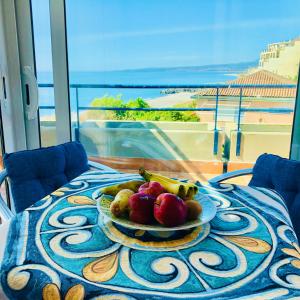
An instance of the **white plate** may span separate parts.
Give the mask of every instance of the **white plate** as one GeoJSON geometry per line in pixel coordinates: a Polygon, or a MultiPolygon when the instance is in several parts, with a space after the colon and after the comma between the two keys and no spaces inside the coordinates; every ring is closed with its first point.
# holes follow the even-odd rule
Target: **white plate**
{"type": "Polygon", "coordinates": [[[124,227],[132,229],[138,229],[150,231],[166,231],[183,230],[193,228],[209,222],[215,217],[217,209],[213,202],[205,195],[199,193],[195,196],[195,200],[199,201],[202,207],[202,212],[198,219],[193,221],[189,221],[180,226],[172,227],[166,227],[158,223],[156,224],[146,225],[133,222],[126,218],[122,217],[116,217],[111,213],[110,208],[110,203],[114,197],[106,195],[102,195],[97,202],[98,211],[114,222],[124,227]]]}

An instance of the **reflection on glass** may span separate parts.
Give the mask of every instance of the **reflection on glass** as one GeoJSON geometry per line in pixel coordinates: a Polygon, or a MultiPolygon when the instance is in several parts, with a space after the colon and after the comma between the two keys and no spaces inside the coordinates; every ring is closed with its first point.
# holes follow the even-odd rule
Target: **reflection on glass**
{"type": "Polygon", "coordinates": [[[49,11],[49,4],[47,0],[43,1],[39,0],[32,0],[32,10],[35,51],[36,68],[39,87],[39,109],[40,127],[41,143],[43,147],[55,145],[56,143],[56,132],[54,92],[53,87],[52,59],[51,46],[50,16],[49,11]]]}
{"type": "MultiPolygon", "coordinates": [[[[2,172],[4,168],[3,163],[4,147],[3,143],[4,139],[3,138],[3,134],[2,119],[0,119],[1,124],[0,125],[0,172],[2,172]]],[[[6,180],[0,187],[0,192],[1,196],[6,203],[7,203],[8,198],[7,197],[7,185],[6,180]]],[[[1,218],[0,216],[0,224],[2,223],[1,218]]]]}
{"type": "Polygon", "coordinates": [[[289,147],[287,140],[291,130],[300,52],[299,25],[298,13],[300,4],[297,0],[277,1],[275,6],[271,1],[208,1],[188,0],[142,1],[66,0],[66,10],[71,106],[74,137],[83,143],[89,155],[95,159],[125,171],[135,171],[141,165],[171,175],[203,180],[223,172],[224,164],[231,170],[252,166],[259,154],[267,151],[287,156],[289,147]],[[159,84],[160,88],[150,88],[159,84]],[[164,111],[167,107],[174,111],[164,111]],[[285,149],[279,147],[283,142],[285,149]],[[242,89],[233,86],[242,85],[242,89]]]}

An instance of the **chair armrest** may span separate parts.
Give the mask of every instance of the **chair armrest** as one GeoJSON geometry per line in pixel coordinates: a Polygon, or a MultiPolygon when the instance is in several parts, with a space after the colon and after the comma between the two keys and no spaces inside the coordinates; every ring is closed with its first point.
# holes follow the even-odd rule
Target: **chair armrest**
{"type": "Polygon", "coordinates": [[[207,181],[211,184],[221,183],[220,182],[233,178],[246,175],[252,174],[253,170],[252,168],[247,168],[249,169],[243,169],[230,172],[217,176],[207,181]]]}
{"type": "Polygon", "coordinates": [[[117,172],[116,170],[109,167],[105,165],[92,161],[89,160],[88,163],[89,166],[97,169],[106,171],[117,172]]]}
{"type": "MultiPolygon", "coordinates": [[[[7,221],[13,217],[14,215],[8,207],[5,202],[0,193],[0,216],[3,221],[7,221]]],[[[7,172],[4,168],[4,170],[0,172],[0,187],[4,181],[7,177],[7,172]]]]}

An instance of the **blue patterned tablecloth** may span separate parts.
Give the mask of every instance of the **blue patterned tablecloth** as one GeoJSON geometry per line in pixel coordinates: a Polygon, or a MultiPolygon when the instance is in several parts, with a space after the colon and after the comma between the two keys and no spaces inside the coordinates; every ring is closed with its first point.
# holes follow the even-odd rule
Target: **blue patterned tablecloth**
{"type": "MultiPolygon", "coordinates": [[[[300,250],[283,200],[274,192],[266,189],[237,186],[227,184],[216,187],[200,186],[200,192],[206,194],[216,205],[218,209],[216,216],[209,225],[189,233],[185,237],[165,243],[160,251],[147,251],[147,241],[138,240],[145,233],[136,231],[136,242],[145,248],[133,249],[112,241],[105,233],[99,223],[99,216],[95,200],[99,195],[99,187],[117,182],[138,178],[140,176],[98,171],[88,171],[62,188],[54,192],[14,218],[11,222],[4,241],[4,231],[0,233],[2,251],[0,296],[12,299],[84,299],[105,299],[300,299],[300,250]],[[182,241],[192,242],[190,247],[181,250],[182,241]],[[194,240],[201,230],[205,236],[195,243],[194,240]],[[164,251],[171,245],[173,251],[164,251]]],[[[114,235],[123,233],[114,226],[114,235]]],[[[159,242],[152,243],[151,247],[159,247],[159,242]]]]}

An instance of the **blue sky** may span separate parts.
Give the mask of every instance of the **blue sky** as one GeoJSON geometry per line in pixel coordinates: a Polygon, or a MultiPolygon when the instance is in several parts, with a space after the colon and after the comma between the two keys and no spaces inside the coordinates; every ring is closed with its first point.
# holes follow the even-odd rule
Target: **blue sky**
{"type": "MultiPolygon", "coordinates": [[[[245,62],[257,60],[260,52],[264,49],[268,43],[281,41],[300,36],[300,0],[294,0],[123,0],[66,0],[69,61],[70,71],[92,71],[130,69],[153,67],[193,66],[245,62]]],[[[37,65],[40,71],[51,71],[51,48],[48,0],[33,0],[33,6],[37,65]]]]}

